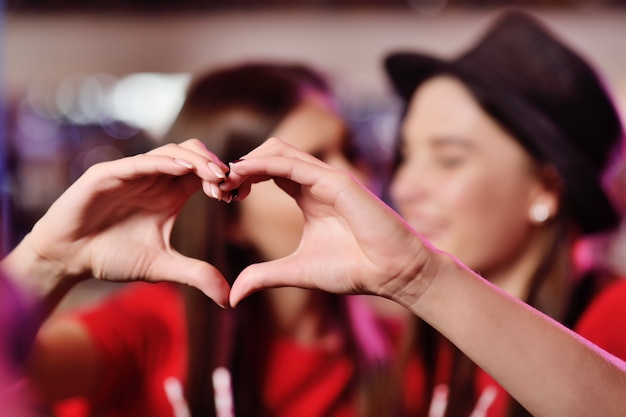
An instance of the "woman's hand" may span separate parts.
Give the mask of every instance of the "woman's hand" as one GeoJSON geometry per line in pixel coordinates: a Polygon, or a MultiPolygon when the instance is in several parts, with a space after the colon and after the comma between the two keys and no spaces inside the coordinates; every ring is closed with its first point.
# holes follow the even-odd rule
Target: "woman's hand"
{"type": "Polygon", "coordinates": [[[229,179],[221,186],[226,192],[238,188],[238,200],[246,197],[253,183],[271,179],[295,199],[304,214],[305,222],[302,239],[298,248],[293,254],[278,260],[249,266],[239,276],[232,287],[230,301],[233,306],[252,292],[268,287],[291,286],[320,289],[340,294],[375,294],[394,299],[404,305],[414,302],[430,282],[421,271],[430,265],[434,252],[416,234],[413,229],[392,210],[372,194],[347,172],[336,169],[276,138],[272,138],[237,162],[232,164],[229,179]]]}
{"type": "Polygon", "coordinates": [[[20,244],[2,263],[9,274],[19,280],[19,284],[44,297],[55,291],[63,293],[77,281],[91,276],[108,281],[127,281],[134,280],[179,282],[195,286],[220,305],[227,305],[229,288],[220,272],[206,262],[184,257],[172,249],[169,242],[171,230],[176,217],[188,198],[202,187],[207,195],[220,199],[222,196],[217,184],[225,179],[228,168],[222,163],[197,140],[189,140],[180,144],[168,144],[144,154],[95,165],[88,169],[49,209],[20,244]]]}

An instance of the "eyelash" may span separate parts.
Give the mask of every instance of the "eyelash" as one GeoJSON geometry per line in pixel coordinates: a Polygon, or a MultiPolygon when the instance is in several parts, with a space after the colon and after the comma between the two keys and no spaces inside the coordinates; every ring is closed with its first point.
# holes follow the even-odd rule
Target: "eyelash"
{"type": "Polygon", "coordinates": [[[461,156],[452,156],[450,157],[444,156],[438,158],[440,165],[444,167],[445,168],[454,168],[460,165],[464,160],[465,159],[461,156]]]}

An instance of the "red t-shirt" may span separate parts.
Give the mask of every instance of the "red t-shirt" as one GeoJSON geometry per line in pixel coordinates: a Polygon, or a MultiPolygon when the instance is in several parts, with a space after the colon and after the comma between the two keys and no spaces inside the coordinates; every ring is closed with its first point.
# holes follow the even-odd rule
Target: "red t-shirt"
{"type": "MultiPolygon", "coordinates": [[[[187,354],[187,340],[183,301],[178,291],[169,284],[154,284],[138,283],[108,299],[94,309],[80,314],[80,318],[87,327],[106,367],[97,397],[90,400],[98,410],[105,410],[105,416],[126,417],[148,416],[153,417],[174,417],[174,404],[180,399],[165,385],[185,381],[187,354]]],[[[271,344],[267,377],[270,382],[261,387],[264,401],[274,416],[312,417],[323,416],[354,417],[353,401],[347,393],[355,368],[354,362],[346,352],[334,352],[300,345],[289,339],[277,339],[271,344]]],[[[86,402],[78,399],[63,402],[56,406],[57,415],[65,417],[85,416],[86,402]]]]}
{"type": "MultiPolygon", "coordinates": [[[[626,361],[626,279],[622,279],[612,283],[605,288],[596,296],[585,310],[574,327],[574,331],[603,349],[621,359],[626,361]]],[[[492,404],[486,412],[485,417],[502,417],[506,411],[511,397],[485,372],[479,369],[476,385],[478,392],[485,394],[488,387],[497,387],[497,393],[492,404]]]]}
{"type": "Polygon", "coordinates": [[[579,334],[603,349],[620,358],[626,361],[626,279],[621,279],[611,284],[600,293],[586,310],[576,325],[574,330],[579,334]]]}
{"type": "MultiPolygon", "coordinates": [[[[167,284],[151,284],[140,283],[108,300],[101,306],[80,316],[89,329],[106,366],[102,386],[95,401],[99,407],[105,407],[107,416],[124,417],[129,416],[173,417],[173,403],[177,402],[165,389],[166,381],[184,381],[187,355],[187,341],[182,300],[175,288],[167,284]]],[[[288,339],[279,339],[273,343],[269,358],[268,383],[263,386],[263,399],[276,416],[316,417],[321,416],[349,417],[355,415],[354,404],[344,395],[354,372],[354,361],[345,353],[339,354],[299,345],[288,339]]],[[[621,280],[606,288],[591,304],[580,319],[575,331],[614,355],[626,360],[626,280],[621,280]]],[[[481,396],[485,404],[485,417],[502,417],[508,404],[508,394],[486,373],[479,371],[477,375],[477,396],[481,396]]],[[[406,367],[405,396],[406,408],[413,411],[422,409],[426,401],[422,396],[424,380],[423,370],[417,360],[411,359],[406,367]]],[[[83,403],[67,402],[58,407],[59,415],[66,417],[81,416],[83,403]]],[[[444,354],[437,378],[445,387],[450,363],[444,354]]]]}

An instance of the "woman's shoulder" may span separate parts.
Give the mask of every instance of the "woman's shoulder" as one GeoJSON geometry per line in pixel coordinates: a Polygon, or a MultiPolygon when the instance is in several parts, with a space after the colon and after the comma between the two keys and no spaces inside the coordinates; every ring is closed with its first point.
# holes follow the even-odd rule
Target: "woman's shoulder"
{"type": "Polygon", "coordinates": [[[602,291],[595,297],[583,313],[575,328],[576,332],[606,350],[626,360],[626,324],[626,278],[619,278],[604,287],[602,291]]]}
{"type": "Polygon", "coordinates": [[[86,326],[94,331],[98,329],[113,329],[117,331],[127,328],[131,334],[139,331],[146,332],[148,328],[159,328],[165,327],[179,329],[184,315],[184,309],[182,297],[176,285],[164,283],[154,284],[138,282],[131,284],[95,304],[77,312],[79,317],[86,326]]]}
{"type": "Polygon", "coordinates": [[[181,296],[180,292],[175,284],[167,283],[134,282],[134,283],[127,284],[126,288],[120,290],[112,299],[116,302],[127,303],[131,305],[161,304],[167,301],[174,301],[180,298],[181,296]]]}

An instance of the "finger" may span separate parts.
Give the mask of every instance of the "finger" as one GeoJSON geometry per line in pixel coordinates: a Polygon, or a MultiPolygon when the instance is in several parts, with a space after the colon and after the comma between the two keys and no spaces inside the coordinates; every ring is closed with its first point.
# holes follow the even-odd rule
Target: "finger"
{"type": "Polygon", "coordinates": [[[302,150],[291,144],[277,137],[272,137],[268,139],[261,145],[242,157],[242,159],[247,159],[255,157],[274,156],[281,156],[298,158],[311,163],[322,165],[326,165],[325,163],[307,152],[302,150]]]}
{"type": "Polygon", "coordinates": [[[246,297],[256,292],[264,289],[288,286],[296,286],[302,288],[308,288],[305,283],[301,282],[297,284],[298,280],[297,276],[291,271],[298,270],[291,268],[284,258],[277,260],[250,265],[241,272],[235,281],[230,291],[230,303],[231,307],[235,307],[246,297]],[[293,281],[290,282],[285,280],[288,275],[293,281]]]}
{"type": "MultiPolygon", "coordinates": [[[[279,156],[296,158],[313,164],[317,164],[321,166],[327,166],[326,164],[308,153],[299,149],[294,146],[275,137],[273,137],[268,139],[261,145],[242,157],[242,158],[229,164],[230,169],[232,174],[233,168],[237,162],[248,159],[275,156],[279,156]]],[[[253,183],[264,181],[268,179],[268,177],[263,175],[249,179],[253,183]]]]}
{"type": "Polygon", "coordinates": [[[195,139],[189,139],[179,144],[183,148],[188,149],[197,153],[205,156],[221,168],[224,173],[228,172],[229,168],[227,164],[220,160],[214,153],[207,149],[205,144],[201,140],[195,139]]]}
{"type": "MultiPolygon", "coordinates": [[[[233,177],[220,184],[220,188],[225,191],[229,191],[236,188],[242,187],[242,184],[249,183],[245,186],[248,190],[252,184],[268,180],[271,176],[262,174],[256,175],[250,175],[245,178],[237,174],[236,163],[249,159],[276,156],[280,156],[294,158],[322,167],[328,167],[328,165],[313,156],[278,138],[272,137],[267,140],[261,145],[247,154],[237,161],[229,163],[230,170],[230,174],[234,174],[233,177]]],[[[247,193],[239,193],[241,200],[247,193]]]]}
{"type": "Polygon", "coordinates": [[[183,256],[179,254],[175,254],[156,259],[152,266],[152,271],[159,271],[153,275],[155,280],[176,282],[193,286],[197,288],[219,305],[226,308],[229,304],[229,296],[230,288],[227,282],[221,273],[209,263],[196,259],[183,256]]]}
{"type": "Polygon", "coordinates": [[[226,178],[229,167],[222,162],[212,153],[207,150],[202,142],[196,139],[191,139],[179,144],[170,143],[150,151],[145,155],[157,155],[168,156],[195,171],[199,177],[205,180],[222,180],[226,178]]]}
{"type": "MultiPolygon", "coordinates": [[[[152,155],[143,154],[112,161],[95,164],[88,169],[74,185],[97,189],[106,190],[119,186],[120,181],[131,181],[149,176],[169,175],[178,177],[187,175],[193,172],[194,168],[190,163],[168,156],[152,155]]],[[[203,169],[203,180],[217,182],[221,181],[207,168],[203,169]]]]}
{"type": "Polygon", "coordinates": [[[346,186],[351,182],[357,182],[349,173],[336,169],[324,164],[313,163],[297,158],[278,156],[268,156],[245,159],[231,166],[231,173],[227,182],[229,187],[237,187],[243,183],[249,182],[253,183],[259,179],[266,179],[267,177],[287,179],[306,187],[310,187],[313,193],[326,198],[334,198],[342,190],[342,186],[346,186]]]}
{"type": "Polygon", "coordinates": [[[226,176],[223,170],[203,156],[173,144],[161,147],[153,153],[143,154],[93,165],[73,187],[87,187],[91,193],[95,190],[110,191],[121,185],[119,181],[126,182],[150,176],[169,175],[179,177],[188,176],[181,179],[181,186],[189,194],[196,192],[200,187],[201,181],[206,195],[220,200],[223,196],[217,184],[224,181],[226,176]]]}

